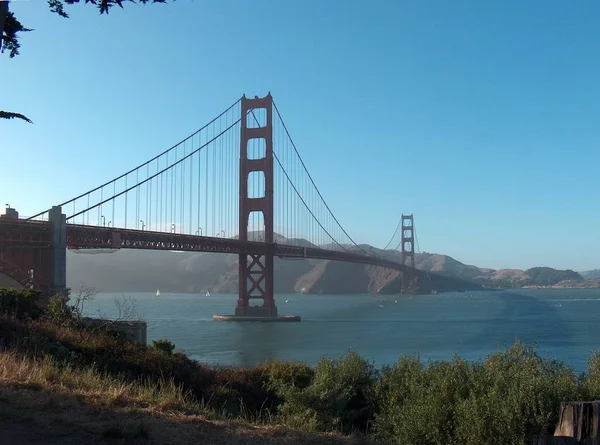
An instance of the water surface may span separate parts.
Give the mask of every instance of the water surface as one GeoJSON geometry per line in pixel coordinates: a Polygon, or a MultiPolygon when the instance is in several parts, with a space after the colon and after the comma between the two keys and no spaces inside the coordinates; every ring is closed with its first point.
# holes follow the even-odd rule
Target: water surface
{"type": "Polygon", "coordinates": [[[159,338],[168,338],[191,357],[200,361],[223,365],[248,366],[270,358],[300,361],[315,364],[321,356],[340,356],[352,348],[377,365],[394,363],[401,355],[419,354],[423,359],[449,359],[455,354],[469,360],[478,360],[513,343],[516,338],[538,346],[539,354],[564,361],[578,371],[584,371],[592,349],[600,348],[600,289],[583,289],[563,290],[543,289],[413,295],[378,296],[368,295],[277,295],[276,300],[280,314],[296,314],[302,317],[301,323],[225,323],[212,321],[213,314],[233,314],[237,296],[232,294],[163,294],[159,296],[146,293],[98,294],[85,310],[91,316],[99,312],[114,319],[118,313],[114,300],[124,295],[134,300],[138,316],[148,322],[148,341],[159,338]]]}

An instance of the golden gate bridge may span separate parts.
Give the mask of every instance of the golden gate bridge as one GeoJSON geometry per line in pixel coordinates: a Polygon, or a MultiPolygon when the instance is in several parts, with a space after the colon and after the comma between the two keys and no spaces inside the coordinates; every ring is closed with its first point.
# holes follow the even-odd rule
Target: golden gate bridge
{"type": "Polygon", "coordinates": [[[401,262],[394,261],[357,244],[334,215],[309,172],[270,93],[266,97],[241,98],[200,129],[162,153],[93,189],[28,218],[22,218],[12,209],[0,218],[0,271],[27,287],[49,293],[66,292],[66,249],[81,252],[112,252],[122,249],[145,249],[229,253],[238,255],[239,277],[239,293],[234,316],[244,320],[281,320],[275,303],[273,283],[275,258],[309,258],[360,263],[394,269],[402,274],[403,289],[417,290],[420,274],[414,267],[414,228],[412,215],[403,215],[388,245],[400,234],[401,262]]]}

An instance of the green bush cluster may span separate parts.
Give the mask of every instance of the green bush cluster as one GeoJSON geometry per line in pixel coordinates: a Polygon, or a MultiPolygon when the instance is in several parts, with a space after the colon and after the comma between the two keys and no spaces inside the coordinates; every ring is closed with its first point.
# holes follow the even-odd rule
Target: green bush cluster
{"type": "Polygon", "coordinates": [[[70,303],[69,305],[69,297],[65,295],[52,295],[50,298],[43,316],[45,320],[53,324],[60,325],[68,324],[69,325],[75,323],[80,315],[70,303]]]}
{"type": "Polygon", "coordinates": [[[153,349],[164,352],[164,353],[168,355],[172,355],[175,349],[175,344],[174,344],[170,341],[167,339],[157,339],[159,340],[154,340],[152,345],[153,349]]]}
{"type": "Polygon", "coordinates": [[[471,364],[456,357],[452,361],[431,363],[426,367],[416,358],[403,358],[396,365],[384,368],[379,386],[379,410],[375,417],[373,426],[377,437],[400,444],[426,443],[431,444],[461,444],[470,445],[491,443],[522,444],[532,435],[553,433],[560,402],[577,399],[580,395],[579,378],[565,365],[539,357],[532,347],[517,342],[514,346],[501,353],[490,354],[483,362],[471,364]]]}
{"type": "Polygon", "coordinates": [[[471,363],[456,357],[451,360],[425,363],[418,357],[403,357],[396,364],[378,369],[354,352],[337,359],[322,358],[315,367],[296,363],[269,361],[255,367],[241,369],[208,367],[189,359],[167,340],[156,340],[151,347],[128,342],[103,330],[90,331],[82,325],[51,322],[52,316],[26,323],[4,316],[0,321],[0,334],[4,346],[37,356],[51,356],[67,366],[94,367],[107,374],[130,379],[163,382],[167,379],[189,392],[206,407],[225,417],[242,417],[249,421],[276,422],[314,431],[362,432],[387,443],[440,445],[501,443],[507,445],[524,444],[531,435],[554,433],[560,402],[600,399],[600,353],[594,352],[589,360],[589,372],[578,376],[567,366],[559,362],[541,358],[534,349],[519,342],[502,352],[491,354],[482,362],[471,363]]]}
{"type": "Polygon", "coordinates": [[[23,319],[27,317],[36,318],[43,312],[39,306],[40,295],[40,291],[28,290],[6,289],[0,289],[0,314],[3,315],[19,319],[23,319]]]}
{"type": "Polygon", "coordinates": [[[281,420],[293,426],[307,428],[314,431],[338,431],[351,432],[356,429],[364,431],[376,408],[376,402],[374,397],[377,378],[377,373],[374,367],[354,352],[350,352],[345,358],[333,359],[324,358],[319,361],[310,380],[307,385],[299,385],[293,381],[288,381],[278,378],[271,379],[270,385],[283,401],[278,413],[281,420]]]}

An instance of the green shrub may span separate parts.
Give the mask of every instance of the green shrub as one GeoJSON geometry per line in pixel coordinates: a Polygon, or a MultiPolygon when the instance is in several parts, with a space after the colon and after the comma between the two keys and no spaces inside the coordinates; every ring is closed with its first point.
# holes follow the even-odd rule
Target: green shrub
{"type": "Polygon", "coordinates": [[[588,372],[580,377],[580,387],[579,385],[581,399],[588,400],[600,400],[600,351],[594,350],[588,361],[588,372]]]}
{"type": "Polygon", "coordinates": [[[155,350],[164,352],[168,355],[172,355],[174,351],[176,345],[167,339],[157,339],[159,340],[154,340],[152,346],[155,350]]]}
{"type": "Polygon", "coordinates": [[[377,375],[375,368],[355,352],[349,352],[345,358],[335,359],[322,358],[316,366],[313,377],[309,385],[303,388],[289,383],[281,382],[276,390],[278,394],[284,401],[279,410],[280,418],[286,423],[293,426],[323,431],[339,431],[350,432],[356,429],[366,431],[369,422],[372,418],[375,406],[374,392],[377,375]]]}
{"type": "Polygon", "coordinates": [[[376,435],[381,439],[401,444],[422,443],[440,445],[464,444],[471,445],[498,443],[505,445],[522,445],[531,435],[552,433],[556,422],[560,402],[578,398],[577,379],[571,369],[561,363],[540,358],[532,347],[527,347],[518,341],[514,346],[501,353],[492,354],[481,363],[470,364],[455,357],[451,362],[430,363],[426,368],[416,359],[405,358],[392,367],[384,369],[378,389],[380,403],[374,426],[376,435]]]}
{"type": "Polygon", "coordinates": [[[57,340],[54,340],[41,333],[33,331],[31,332],[22,339],[19,349],[23,351],[28,355],[37,358],[42,358],[47,356],[52,357],[59,363],[68,364],[76,364],[78,360],[78,354],[68,348],[57,340]]]}
{"type": "Polygon", "coordinates": [[[517,341],[514,346],[503,353],[492,354],[481,363],[473,366],[471,391],[468,396],[458,408],[457,441],[464,444],[498,443],[520,445],[535,434],[552,434],[556,424],[560,402],[574,399],[578,397],[577,378],[570,368],[559,362],[540,358],[533,347],[527,346],[517,341]]]}
{"type": "Polygon", "coordinates": [[[17,318],[18,319],[23,319],[28,316],[35,319],[42,313],[39,305],[40,301],[40,292],[31,290],[0,289],[0,314],[17,318]]]}
{"type": "Polygon", "coordinates": [[[266,384],[270,389],[274,389],[279,386],[283,385],[288,386],[293,386],[302,389],[306,388],[310,384],[315,372],[309,365],[298,363],[288,362],[277,360],[263,362],[256,367],[261,373],[266,384]]]}
{"type": "Polygon", "coordinates": [[[418,357],[407,357],[401,359],[397,364],[383,369],[382,376],[377,389],[379,408],[374,424],[375,435],[381,439],[407,445],[418,443],[442,445],[452,444],[457,421],[456,416],[456,408],[458,403],[469,395],[469,387],[470,367],[466,361],[456,358],[449,362],[434,362],[425,367],[418,357]]]}
{"type": "Polygon", "coordinates": [[[83,328],[82,320],[84,311],[84,305],[95,297],[95,291],[83,284],[77,294],[67,293],[69,294],[59,294],[51,296],[43,314],[44,320],[55,325],[72,327],[83,328]]]}
{"type": "Polygon", "coordinates": [[[57,294],[50,297],[49,301],[43,316],[45,320],[51,323],[59,325],[71,324],[74,320],[75,315],[72,307],[69,303],[69,297],[64,295],[57,294]]]}

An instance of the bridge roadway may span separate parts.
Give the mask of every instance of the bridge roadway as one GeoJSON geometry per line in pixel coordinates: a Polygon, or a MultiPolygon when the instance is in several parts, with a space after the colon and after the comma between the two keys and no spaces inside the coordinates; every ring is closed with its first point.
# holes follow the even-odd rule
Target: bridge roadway
{"type": "Polygon", "coordinates": [[[114,249],[124,248],[133,249],[168,250],[207,252],[238,254],[242,253],[263,254],[271,253],[275,256],[286,258],[307,258],[350,262],[381,266],[400,271],[407,271],[411,268],[400,263],[384,259],[378,256],[346,251],[336,251],[313,247],[303,247],[276,243],[270,244],[254,241],[243,241],[233,238],[226,238],[148,231],[67,224],[67,248],[78,248],[91,249],[95,248],[114,249]]]}
{"type": "MultiPolygon", "coordinates": [[[[182,234],[73,224],[67,224],[67,249],[137,249],[191,251],[238,254],[242,253],[265,254],[270,253],[281,258],[307,258],[351,262],[384,267],[404,272],[410,272],[412,268],[397,262],[385,259],[378,256],[348,251],[336,251],[313,247],[304,247],[275,243],[271,244],[253,241],[241,241],[237,239],[182,234]]],[[[0,241],[3,246],[9,248],[50,248],[50,227],[48,222],[18,219],[0,218],[0,241]]]]}

